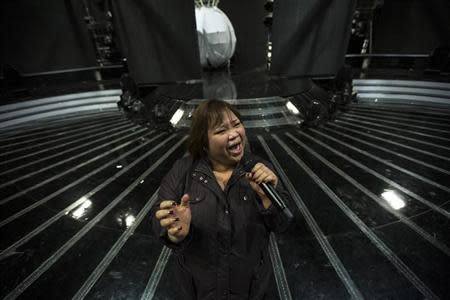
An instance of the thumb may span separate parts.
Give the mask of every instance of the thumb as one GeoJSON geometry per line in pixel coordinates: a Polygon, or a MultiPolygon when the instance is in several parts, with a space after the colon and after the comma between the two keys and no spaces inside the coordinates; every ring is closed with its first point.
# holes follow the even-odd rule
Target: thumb
{"type": "Polygon", "coordinates": [[[181,199],[181,201],[180,205],[185,207],[189,207],[189,203],[190,197],[188,194],[184,194],[181,199]]]}
{"type": "Polygon", "coordinates": [[[256,193],[262,195],[260,194],[264,194],[264,192],[258,184],[253,181],[248,182],[250,183],[251,187],[256,193]]]}

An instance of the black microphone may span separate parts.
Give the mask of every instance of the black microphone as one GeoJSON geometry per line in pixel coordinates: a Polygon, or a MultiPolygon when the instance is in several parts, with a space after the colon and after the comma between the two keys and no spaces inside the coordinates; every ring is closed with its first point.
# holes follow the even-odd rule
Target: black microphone
{"type": "MultiPolygon", "coordinates": [[[[294,218],[292,213],[286,205],[285,203],[278,193],[273,185],[269,183],[262,182],[259,185],[266,195],[271,201],[273,205],[277,206],[285,215],[288,219],[288,221],[290,221],[294,218]]],[[[245,159],[243,167],[245,172],[251,172],[251,171],[258,161],[256,161],[252,159],[245,159]]]]}

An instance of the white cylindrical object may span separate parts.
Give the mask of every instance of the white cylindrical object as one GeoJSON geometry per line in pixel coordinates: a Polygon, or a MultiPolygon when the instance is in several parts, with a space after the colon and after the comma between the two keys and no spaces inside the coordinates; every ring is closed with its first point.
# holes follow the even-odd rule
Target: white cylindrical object
{"type": "Polygon", "coordinates": [[[226,14],[217,7],[200,6],[195,9],[197,31],[198,37],[200,60],[202,67],[207,68],[213,67],[214,68],[219,67],[225,64],[230,60],[234,53],[236,44],[236,36],[232,25],[226,14]]]}

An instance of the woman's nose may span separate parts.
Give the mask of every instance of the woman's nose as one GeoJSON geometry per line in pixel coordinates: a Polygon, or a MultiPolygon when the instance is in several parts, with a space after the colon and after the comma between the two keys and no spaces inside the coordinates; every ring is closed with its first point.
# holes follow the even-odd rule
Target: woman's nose
{"type": "Polygon", "coordinates": [[[230,140],[235,138],[239,135],[237,131],[235,130],[231,130],[229,134],[229,138],[230,140]]]}

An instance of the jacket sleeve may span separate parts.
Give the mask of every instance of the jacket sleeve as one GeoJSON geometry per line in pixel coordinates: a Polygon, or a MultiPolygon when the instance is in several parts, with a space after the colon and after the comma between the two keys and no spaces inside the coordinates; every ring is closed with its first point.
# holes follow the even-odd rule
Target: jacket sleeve
{"type": "Polygon", "coordinates": [[[191,225],[189,234],[181,243],[174,243],[169,240],[166,229],[160,225],[160,221],[156,218],[155,214],[159,209],[160,203],[165,200],[172,200],[178,202],[179,204],[183,191],[186,176],[191,175],[186,173],[189,171],[189,158],[184,158],[176,161],[171,169],[162,180],[159,188],[157,202],[152,206],[151,213],[152,229],[155,236],[166,246],[176,251],[181,251],[189,244],[192,239],[193,233],[193,226],[191,225]]]}
{"type": "MultiPolygon", "coordinates": [[[[291,221],[282,211],[282,210],[272,203],[267,209],[263,207],[261,201],[257,201],[257,205],[258,209],[263,216],[266,226],[271,230],[277,233],[285,231],[289,226],[291,221]]],[[[292,210],[292,203],[291,198],[289,194],[284,187],[280,179],[275,189],[280,196],[284,201],[287,207],[292,210]]],[[[272,164],[268,162],[263,160],[261,162],[271,169],[275,174],[276,172],[272,164]]],[[[277,177],[279,177],[277,173],[277,177]]]]}

